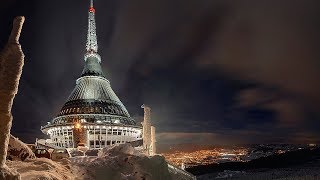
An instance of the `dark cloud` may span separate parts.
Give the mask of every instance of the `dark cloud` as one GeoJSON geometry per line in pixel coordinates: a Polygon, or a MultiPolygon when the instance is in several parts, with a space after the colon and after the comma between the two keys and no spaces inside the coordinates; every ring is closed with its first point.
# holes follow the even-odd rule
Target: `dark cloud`
{"type": "MultiPolygon", "coordinates": [[[[293,142],[310,142],[319,138],[319,125],[320,86],[317,80],[320,74],[318,43],[320,30],[319,21],[319,2],[315,0],[306,1],[263,1],[247,0],[239,2],[220,0],[183,1],[183,0],[141,1],[96,1],[99,51],[103,59],[103,68],[111,82],[113,88],[127,107],[130,113],[140,121],[142,116],[141,103],[151,104],[154,122],[159,133],[159,142],[164,142],[174,134],[180,137],[182,142],[194,139],[211,139],[210,143],[293,142]]],[[[87,1],[27,1],[5,1],[0,8],[0,18],[1,28],[0,45],[3,45],[10,31],[10,23],[15,15],[26,15],[26,20],[21,41],[26,57],[26,61],[19,92],[14,105],[14,123],[13,132],[28,142],[41,135],[39,127],[51,119],[59,110],[75,84],[75,79],[81,74],[86,34],[87,18],[87,1]]]]}

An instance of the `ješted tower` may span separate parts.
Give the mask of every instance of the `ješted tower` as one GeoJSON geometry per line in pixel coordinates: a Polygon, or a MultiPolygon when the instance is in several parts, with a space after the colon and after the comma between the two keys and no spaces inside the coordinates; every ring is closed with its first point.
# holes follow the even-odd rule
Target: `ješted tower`
{"type": "Polygon", "coordinates": [[[112,89],[110,83],[106,78],[101,67],[101,58],[98,52],[98,47],[96,31],[95,14],[95,9],[93,5],[93,0],[91,0],[88,15],[88,30],[86,46],[86,52],[84,56],[85,65],[81,75],[76,81],[76,86],[61,109],[58,115],[50,122],[41,128],[42,132],[50,136],[50,144],[56,147],[71,148],[75,148],[79,146],[86,146],[91,149],[102,148],[110,145],[130,142],[140,140],[142,139],[142,130],[130,116],[130,115],[125,107],[112,89]]]}

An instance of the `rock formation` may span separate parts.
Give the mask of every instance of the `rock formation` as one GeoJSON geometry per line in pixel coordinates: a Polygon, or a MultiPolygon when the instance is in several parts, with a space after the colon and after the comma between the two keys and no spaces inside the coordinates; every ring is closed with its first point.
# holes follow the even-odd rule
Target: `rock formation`
{"type": "Polygon", "coordinates": [[[10,138],[7,153],[7,159],[14,160],[18,160],[23,161],[28,158],[30,159],[35,158],[35,156],[31,149],[24,143],[17,138],[11,135],[10,138]]]}
{"type": "Polygon", "coordinates": [[[13,179],[19,178],[19,175],[10,173],[8,169],[5,164],[7,154],[7,150],[10,136],[10,131],[12,124],[12,116],[11,111],[13,100],[18,90],[18,86],[24,62],[24,55],[20,46],[19,41],[20,34],[24,21],[24,17],[18,17],[14,19],[12,32],[11,33],[8,42],[4,48],[0,53],[0,178],[13,179]]]}
{"type": "Polygon", "coordinates": [[[70,159],[72,172],[77,175],[76,179],[105,180],[103,179],[114,180],[193,180],[197,178],[187,172],[177,168],[170,165],[165,161],[164,157],[159,155],[149,156],[139,152],[135,149],[128,143],[126,144],[120,144],[109,147],[104,148],[100,150],[97,157],[90,156],[82,157],[75,157],[70,159]]]}
{"type": "Polygon", "coordinates": [[[9,161],[5,164],[12,169],[16,169],[20,174],[22,180],[75,180],[75,176],[71,171],[68,165],[69,163],[67,159],[64,159],[59,162],[56,162],[46,158],[38,158],[34,159],[27,159],[24,161],[9,161]]]}
{"type": "Polygon", "coordinates": [[[172,178],[170,172],[169,174],[168,165],[164,158],[164,157],[156,155],[156,156],[149,157],[136,151],[130,144],[120,144],[109,148],[105,148],[100,151],[97,157],[83,157],[83,161],[78,158],[75,158],[73,164],[73,168],[78,170],[75,174],[77,174],[79,179],[92,179],[101,180],[105,179],[114,180],[143,180],[171,180],[172,178]]]}

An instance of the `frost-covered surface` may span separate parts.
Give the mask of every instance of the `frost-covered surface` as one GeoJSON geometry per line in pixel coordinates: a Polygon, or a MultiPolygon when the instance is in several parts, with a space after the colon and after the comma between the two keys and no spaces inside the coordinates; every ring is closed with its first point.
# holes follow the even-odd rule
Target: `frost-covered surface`
{"type": "Polygon", "coordinates": [[[23,142],[12,136],[11,135],[9,145],[8,154],[12,160],[6,160],[7,169],[2,169],[0,173],[0,180],[5,179],[9,179],[8,175],[14,178],[10,178],[12,179],[33,180],[69,180],[75,179],[75,176],[73,175],[69,165],[70,165],[70,160],[64,159],[59,162],[55,162],[49,159],[45,158],[36,158],[30,148],[25,144],[23,142]],[[2,175],[1,173],[7,173],[6,178],[2,178],[5,174],[2,175]]]}
{"type": "Polygon", "coordinates": [[[113,180],[178,180],[183,180],[187,178],[179,173],[170,173],[168,169],[168,165],[163,156],[157,156],[148,157],[136,150],[129,144],[121,144],[108,148],[104,148],[98,153],[98,157],[79,157],[71,158],[72,168],[77,176],[77,179],[95,179],[100,180],[104,179],[113,180]]]}
{"type": "Polygon", "coordinates": [[[24,20],[24,17],[18,17],[14,19],[13,26],[8,42],[5,46],[4,49],[0,51],[0,168],[4,168],[9,140],[10,135],[10,131],[12,124],[12,118],[11,111],[13,100],[15,95],[18,91],[18,86],[21,74],[24,61],[24,55],[20,46],[19,41],[20,34],[24,20]]]}
{"type": "Polygon", "coordinates": [[[73,167],[79,179],[100,179],[121,180],[119,179],[128,180],[142,179],[149,180],[158,180],[163,179],[170,180],[171,176],[168,170],[167,164],[164,158],[160,156],[155,156],[150,158],[146,156],[135,151],[133,147],[129,144],[121,144],[121,145],[110,147],[112,148],[104,148],[100,153],[99,151],[98,157],[88,161],[88,158],[82,158],[86,162],[78,161],[74,161],[73,167]]]}
{"type": "Polygon", "coordinates": [[[26,159],[27,158],[35,158],[35,156],[31,149],[24,143],[17,138],[11,135],[9,141],[8,150],[7,159],[16,160],[22,160],[22,161],[26,159]]]}
{"type": "Polygon", "coordinates": [[[16,17],[13,22],[13,26],[8,42],[5,46],[3,50],[0,51],[0,179],[20,179],[19,174],[9,168],[5,165],[8,149],[9,140],[10,136],[10,132],[12,124],[12,119],[11,110],[15,94],[18,92],[18,86],[21,74],[24,61],[24,55],[20,46],[19,41],[20,34],[24,20],[24,17],[16,17]]]}
{"type": "Polygon", "coordinates": [[[0,168],[0,180],[19,180],[21,179],[20,175],[16,170],[12,169],[11,169],[5,165],[4,166],[0,168]]]}
{"type": "Polygon", "coordinates": [[[196,180],[196,176],[195,176],[190,173],[186,171],[176,167],[170,164],[168,164],[168,168],[171,175],[172,179],[187,180],[196,180]]]}
{"type": "Polygon", "coordinates": [[[68,161],[60,162],[55,162],[49,159],[43,158],[37,158],[35,159],[28,159],[24,161],[7,161],[7,163],[6,163],[10,169],[16,170],[20,175],[22,180],[39,180],[37,179],[46,180],[69,180],[74,179],[74,175],[72,174],[70,169],[68,167],[69,162],[68,161]]]}
{"type": "Polygon", "coordinates": [[[94,179],[98,180],[102,179],[115,180],[187,180],[188,178],[178,172],[174,173],[168,171],[168,165],[163,156],[158,156],[148,157],[138,152],[129,144],[122,144],[103,149],[98,154],[98,156],[80,156],[62,160],[57,162],[44,158],[27,159],[24,161],[7,161],[8,167],[14,172],[18,172],[20,175],[22,180],[26,179],[31,180],[41,179],[46,180],[70,180],[68,179],[81,180],[85,179],[87,180],[94,179]]]}
{"type": "Polygon", "coordinates": [[[79,156],[84,156],[84,152],[80,150],[76,150],[78,149],[74,150],[71,150],[70,153],[72,157],[79,156]]]}

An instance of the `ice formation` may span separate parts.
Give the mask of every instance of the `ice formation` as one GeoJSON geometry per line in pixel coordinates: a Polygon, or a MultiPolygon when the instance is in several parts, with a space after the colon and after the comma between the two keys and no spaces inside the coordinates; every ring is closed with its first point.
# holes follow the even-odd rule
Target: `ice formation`
{"type": "Polygon", "coordinates": [[[18,86],[24,62],[24,55],[20,46],[19,41],[20,34],[24,21],[24,17],[18,17],[14,19],[13,26],[8,42],[4,48],[0,53],[0,100],[1,98],[0,105],[0,179],[19,179],[19,175],[13,171],[11,172],[5,164],[7,154],[8,146],[10,135],[10,131],[12,124],[12,116],[11,111],[13,100],[15,96],[18,91],[18,86]]]}
{"type": "Polygon", "coordinates": [[[17,138],[11,135],[10,138],[9,142],[8,149],[7,159],[14,160],[19,160],[23,161],[28,158],[35,158],[35,156],[31,149],[24,143],[17,138]]]}
{"type": "Polygon", "coordinates": [[[40,180],[38,179],[45,180],[73,180],[75,176],[73,175],[71,169],[70,171],[68,164],[70,163],[66,160],[61,162],[56,162],[49,159],[43,158],[37,158],[35,159],[27,159],[23,162],[19,161],[8,161],[7,164],[10,168],[16,170],[20,175],[22,180],[40,180]]]}

